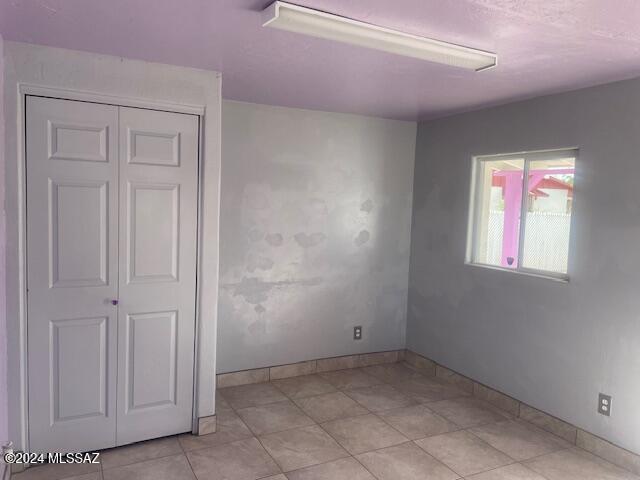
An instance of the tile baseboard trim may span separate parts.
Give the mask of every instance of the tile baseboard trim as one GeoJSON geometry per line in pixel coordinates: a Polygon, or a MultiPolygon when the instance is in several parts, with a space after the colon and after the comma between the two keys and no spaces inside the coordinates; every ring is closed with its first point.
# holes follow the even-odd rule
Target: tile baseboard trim
{"type": "Polygon", "coordinates": [[[435,376],[444,380],[460,388],[468,393],[473,394],[474,392],[474,382],[470,379],[459,374],[447,368],[440,365],[436,365],[436,371],[435,376]]]}
{"type": "Polygon", "coordinates": [[[269,372],[269,368],[261,368],[257,369],[253,369],[216,375],[217,388],[222,388],[250,384],[268,382],[270,378],[269,372]]]}
{"type": "Polygon", "coordinates": [[[429,372],[433,369],[435,376],[459,387],[479,398],[511,414],[561,438],[576,446],[635,474],[640,476],[640,455],[629,451],[567,422],[528,405],[501,392],[462,375],[441,365],[430,359],[407,349],[404,356],[404,361],[416,369],[429,372]]]}
{"type": "Polygon", "coordinates": [[[393,350],[389,351],[367,353],[325,358],[268,367],[226,373],[217,375],[217,388],[221,388],[267,382],[273,380],[338,370],[342,370],[397,362],[404,358],[405,350],[393,350]]]}
{"type": "Polygon", "coordinates": [[[305,375],[316,373],[317,369],[317,361],[314,360],[272,367],[269,368],[269,376],[270,380],[273,380],[305,375]]]}
{"type": "Polygon", "coordinates": [[[408,364],[417,370],[421,372],[430,376],[436,376],[437,372],[436,363],[429,359],[406,349],[404,357],[404,362],[408,364]]]}
{"type": "Polygon", "coordinates": [[[595,435],[578,428],[577,435],[576,445],[581,448],[612,463],[628,470],[640,476],[640,455],[634,453],[629,451],[595,435]]]}
{"type": "Polygon", "coordinates": [[[216,433],[217,429],[217,419],[216,415],[210,415],[212,416],[200,417],[198,419],[197,434],[198,436],[216,433]]]}

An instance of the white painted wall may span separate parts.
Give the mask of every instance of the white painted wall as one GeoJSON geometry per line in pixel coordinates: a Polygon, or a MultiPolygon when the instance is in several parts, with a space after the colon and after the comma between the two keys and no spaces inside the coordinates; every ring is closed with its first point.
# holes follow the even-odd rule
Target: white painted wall
{"type": "Polygon", "coordinates": [[[20,276],[24,240],[20,229],[22,197],[23,173],[20,169],[21,145],[18,126],[22,120],[18,95],[18,84],[25,84],[77,91],[95,92],[114,97],[114,103],[118,103],[118,97],[123,97],[190,106],[204,106],[206,116],[203,127],[203,144],[204,165],[202,175],[203,216],[201,249],[202,273],[198,281],[201,297],[199,308],[201,317],[200,331],[198,383],[200,387],[197,409],[199,416],[213,415],[214,410],[216,325],[218,278],[218,233],[220,164],[220,75],[215,72],[137,61],[117,57],[18,43],[6,42],[4,50],[4,98],[6,124],[4,152],[6,161],[5,176],[6,228],[7,240],[6,249],[8,344],[9,435],[19,449],[24,447],[27,427],[23,422],[26,391],[21,361],[23,357],[24,326],[19,320],[23,312],[23,280],[20,276]]]}
{"type": "Polygon", "coordinates": [[[640,453],[640,265],[640,134],[640,78],[507,105],[420,124],[417,142],[407,343],[409,348],[449,367],[630,450],[640,453]],[[578,146],[569,261],[569,284],[550,280],[464,265],[472,156],[578,146]],[[598,391],[613,395],[611,418],[596,413],[598,391]]]}
{"type": "Polygon", "coordinates": [[[411,212],[411,204],[416,124],[377,118],[223,101],[223,150],[218,364],[219,373],[333,356],[404,348],[411,212]],[[353,341],[353,328],[356,324],[363,326],[363,340],[353,341]]]}

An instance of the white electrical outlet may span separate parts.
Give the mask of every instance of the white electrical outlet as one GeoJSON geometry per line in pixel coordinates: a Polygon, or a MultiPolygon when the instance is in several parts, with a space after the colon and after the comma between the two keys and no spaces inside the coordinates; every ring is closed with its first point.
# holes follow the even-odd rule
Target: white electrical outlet
{"type": "Polygon", "coordinates": [[[601,393],[599,394],[598,409],[598,413],[606,416],[610,416],[611,412],[612,396],[601,393]]]}
{"type": "Polygon", "coordinates": [[[361,340],[362,338],[362,326],[356,326],[354,327],[353,338],[355,340],[361,340]]]}

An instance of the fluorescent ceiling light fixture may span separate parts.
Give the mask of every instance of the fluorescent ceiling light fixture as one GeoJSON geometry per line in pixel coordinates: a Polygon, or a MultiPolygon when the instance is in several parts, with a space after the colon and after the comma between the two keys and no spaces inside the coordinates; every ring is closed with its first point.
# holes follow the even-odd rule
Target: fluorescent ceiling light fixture
{"type": "Polygon", "coordinates": [[[263,26],[270,27],[360,46],[447,65],[479,71],[496,66],[497,62],[496,54],[437,40],[405,33],[332,14],[279,1],[276,1],[263,11],[264,19],[263,26]]]}

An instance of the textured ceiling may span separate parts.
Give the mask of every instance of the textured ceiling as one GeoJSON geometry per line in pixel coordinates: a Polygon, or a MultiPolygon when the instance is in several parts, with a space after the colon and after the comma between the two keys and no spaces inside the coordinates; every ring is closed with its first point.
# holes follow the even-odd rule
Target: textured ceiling
{"type": "Polygon", "coordinates": [[[0,0],[0,32],[8,39],[220,71],[223,75],[224,98],[261,103],[407,119],[426,119],[495,104],[632,77],[640,76],[640,0],[298,0],[292,2],[383,26],[495,52],[500,56],[497,69],[476,73],[262,27],[259,13],[271,0],[0,0]]]}

